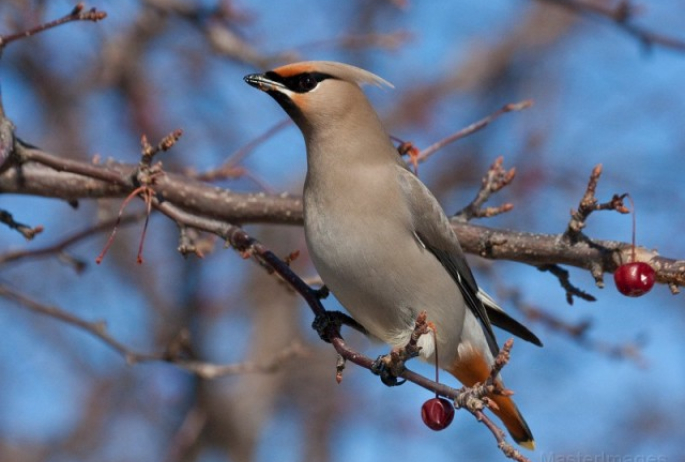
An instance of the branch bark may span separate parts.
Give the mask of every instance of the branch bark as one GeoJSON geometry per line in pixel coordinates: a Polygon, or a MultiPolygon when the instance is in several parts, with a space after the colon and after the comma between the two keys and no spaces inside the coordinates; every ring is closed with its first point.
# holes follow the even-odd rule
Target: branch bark
{"type": "MultiPolygon", "coordinates": [[[[516,261],[536,266],[554,264],[567,265],[590,270],[601,286],[601,274],[613,271],[623,262],[628,260],[632,247],[626,242],[591,239],[570,243],[563,239],[563,234],[544,234],[492,228],[453,220],[453,226],[465,251],[489,259],[516,261]]],[[[20,154],[21,163],[0,175],[0,193],[9,193],[57,198],[69,201],[97,198],[124,198],[137,186],[135,180],[137,165],[110,162],[100,165],[71,160],[32,148],[23,148],[20,154]]],[[[285,194],[239,193],[200,182],[182,174],[165,172],[153,185],[159,203],[171,205],[188,214],[234,224],[248,224],[259,223],[297,225],[302,224],[302,202],[300,197],[285,194]]],[[[685,260],[661,256],[654,250],[638,247],[636,255],[637,260],[649,262],[657,272],[657,282],[669,285],[673,289],[685,285],[685,260]]]]}

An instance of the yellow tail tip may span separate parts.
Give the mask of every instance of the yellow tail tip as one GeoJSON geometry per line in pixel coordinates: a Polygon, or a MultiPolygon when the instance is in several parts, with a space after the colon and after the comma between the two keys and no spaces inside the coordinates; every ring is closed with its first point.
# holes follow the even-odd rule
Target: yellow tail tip
{"type": "Polygon", "coordinates": [[[529,450],[535,450],[535,441],[533,440],[530,440],[526,441],[521,441],[517,442],[519,445],[529,450]]]}

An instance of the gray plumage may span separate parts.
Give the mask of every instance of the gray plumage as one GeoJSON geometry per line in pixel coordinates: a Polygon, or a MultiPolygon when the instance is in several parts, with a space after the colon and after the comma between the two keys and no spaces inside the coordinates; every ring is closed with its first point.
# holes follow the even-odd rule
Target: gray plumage
{"type": "MultiPolygon", "coordinates": [[[[340,63],[322,62],[304,62],[281,67],[262,75],[254,74],[244,78],[248,83],[269,93],[286,111],[301,129],[306,143],[308,168],[304,189],[305,234],[310,256],[323,281],[354,318],[374,336],[394,346],[401,347],[408,342],[417,315],[424,310],[436,327],[439,350],[439,365],[463,381],[483,374],[474,358],[491,366],[498,349],[491,322],[539,345],[539,339],[521,324],[511,318],[479,288],[469,268],[456,235],[438,202],[426,187],[407,167],[398,154],[375,111],[359,87],[363,83],[390,86],[386,81],[364,70],[340,63]]],[[[507,426],[521,444],[532,446],[532,435],[512,402],[507,426]]],[[[432,336],[422,336],[419,342],[423,359],[433,362],[435,347],[432,336]]]]}

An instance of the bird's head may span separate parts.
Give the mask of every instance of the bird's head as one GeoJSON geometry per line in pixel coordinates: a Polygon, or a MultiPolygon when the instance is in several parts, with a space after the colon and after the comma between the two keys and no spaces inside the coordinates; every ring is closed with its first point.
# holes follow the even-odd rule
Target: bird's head
{"type": "Polygon", "coordinates": [[[343,124],[345,120],[356,119],[362,122],[366,112],[370,111],[375,117],[375,113],[361,90],[360,85],[367,84],[392,87],[390,83],[366,70],[342,63],[323,61],[309,61],[282,66],[262,74],[252,74],[245,76],[244,80],[249,84],[271,95],[283,108],[298,125],[305,135],[313,130],[343,124]]]}

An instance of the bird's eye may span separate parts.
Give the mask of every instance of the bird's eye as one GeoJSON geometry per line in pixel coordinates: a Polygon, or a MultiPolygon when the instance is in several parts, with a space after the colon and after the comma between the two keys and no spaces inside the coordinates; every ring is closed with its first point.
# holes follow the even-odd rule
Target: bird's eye
{"type": "Polygon", "coordinates": [[[318,82],[314,76],[310,74],[303,74],[298,77],[297,84],[297,91],[302,92],[307,92],[313,90],[317,86],[318,82]]]}

